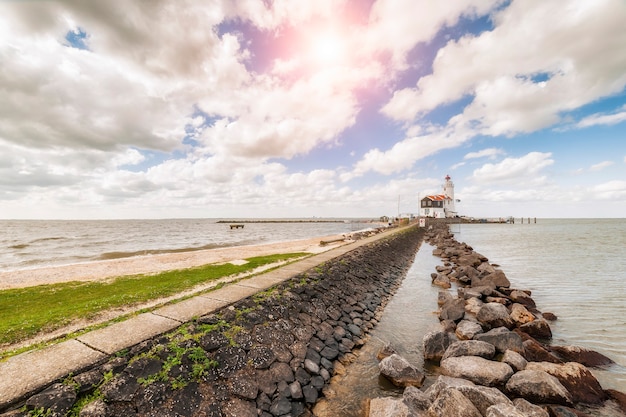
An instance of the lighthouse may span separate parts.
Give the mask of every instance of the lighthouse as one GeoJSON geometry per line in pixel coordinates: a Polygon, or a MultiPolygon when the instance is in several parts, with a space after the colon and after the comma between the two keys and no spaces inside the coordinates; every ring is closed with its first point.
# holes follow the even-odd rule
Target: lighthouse
{"type": "Polygon", "coordinates": [[[446,197],[444,204],[445,217],[455,217],[457,213],[455,208],[454,185],[449,175],[446,175],[445,179],[445,183],[443,185],[443,193],[446,197]]]}

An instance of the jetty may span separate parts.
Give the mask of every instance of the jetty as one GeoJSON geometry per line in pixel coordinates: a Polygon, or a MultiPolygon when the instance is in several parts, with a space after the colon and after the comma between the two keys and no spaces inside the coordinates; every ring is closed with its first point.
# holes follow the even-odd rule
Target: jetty
{"type": "Polygon", "coordinates": [[[241,228],[242,229],[244,228],[244,224],[231,224],[229,225],[231,230],[233,229],[237,229],[241,228]]]}

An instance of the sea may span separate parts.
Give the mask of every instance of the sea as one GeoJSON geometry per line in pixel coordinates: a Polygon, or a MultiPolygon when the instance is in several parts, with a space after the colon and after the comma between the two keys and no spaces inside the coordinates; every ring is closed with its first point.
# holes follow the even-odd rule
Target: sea
{"type": "Polygon", "coordinates": [[[164,253],[169,253],[297,240],[353,232],[382,225],[367,219],[350,219],[309,218],[305,219],[229,219],[157,219],[121,220],[0,220],[0,272],[71,264],[164,253]],[[240,229],[231,229],[229,223],[239,223],[245,226],[240,229]]]}

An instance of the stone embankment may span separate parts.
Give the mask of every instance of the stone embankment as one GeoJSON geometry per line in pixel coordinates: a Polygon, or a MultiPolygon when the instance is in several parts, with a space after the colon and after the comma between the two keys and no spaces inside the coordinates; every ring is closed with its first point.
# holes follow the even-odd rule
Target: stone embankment
{"type": "Polygon", "coordinates": [[[241,417],[308,416],[339,363],[351,361],[353,349],[362,345],[368,332],[374,327],[385,304],[400,284],[412,262],[422,239],[423,231],[411,226],[395,234],[356,249],[271,288],[207,316],[202,316],[170,333],[145,342],[117,354],[98,366],[77,375],[70,375],[29,398],[15,410],[5,412],[2,416],[25,416],[29,415],[98,417],[119,416],[233,416],[241,417]]]}
{"type": "Polygon", "coordinates": [[[369,415],[391,417],[423,416],[438,417],[457,416],[480,417],[547,417],[586,416],[585,412],[606,416],[626,416],[626,394],[613,390],[604,390],[588,368],[608,366],[614,363],[604,355],[576,346],[550,346],[551,330],[549,322],[557,319],[556,315],[538,310],[529,290],[512,289],[504,272],[466,244],[457,242],[446,225],[433,225],[425,238],[436,247],[434,255],[441,257],[443,262],[432,275],[432,284],[442,287],[437,299],[441,329],[425,335],[423,341],[424,359],[439,367],[433,383],[426,389],[420,390],[425,378],[421,370],[417,369],[394,352],[393,342],[379,353],[379,368],[381,373],[397,386],[406,387],[402,398],[385,397],[371,400],[369,415]],[[456,294],[451,291],[454,285],[456,294]]]}

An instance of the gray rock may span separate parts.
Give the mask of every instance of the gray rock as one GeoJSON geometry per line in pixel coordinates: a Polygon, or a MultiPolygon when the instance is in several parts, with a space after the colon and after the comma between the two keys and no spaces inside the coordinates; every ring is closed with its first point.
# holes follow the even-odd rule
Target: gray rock
{"type": "Polygon", "coordinates": [[[507,309],[505,306],[499,303],[486,303],[481,307],[476,316],[479,322],[489,328],[505,327],[509,328],[513,326],[513,322],[507,309]]]}
{"type": "Polygon", "coordinates": [[[379,398],[374,398],[370,400],[368,417],[406,417],[410,416],[408,406],[400,399],[392,397],[383,397],[379,398]]]}
{"type": "Polygon", "coordinates": [[[483,332],[482,326],[478,323],[470,320],[461,320],[457,325],[455,331],[456,336],[461,340],[470,340],[474,338],[478,334],[483,332]]]}
{"type": "Polygon", "coordinates": [[[473,339],[483,341],[493,344],[495,346],[497,351],[503,353],[507,350],[511,350],[520,354],[524,353],[524,348],[522,340],[520,336],[504,327],[500,327],[481,334],[477,334],[473,339]]]}
{"type": "Polygon", "coordinates": [[[317,375],[318,374],[320,369],[319,365],[312,360],[310,359],[305,359],[304,363],[304,367],[309,373],[317,375]]]}
{"type": "Polygon", "coordinates": [[[464,396],[461,392],[454,388],[445,388],[432,404],[428,411],[430,417],[448,417],[452,416],[459,417],[482,417],[480,412],[472,403],[469,399],[464,396]]]}
{"type": "Polygon", "coordinates": [[[543,319],[538,319],[519,326],[519,329],[525,333],[535,338],[546,339],[552,338],[552,334],[551,329],[547,321],[543,319]]]}
{"type": "Polygon", "coordinates": [[[269,411],[275,416],[279,416],[284,415],[288,413],[292,410],[292,406],[290,401],[288,399],[279,397],[275,400],[272,403],[269,411]]]}
{"type": "Polygon", "coordinates": [[[410,385],[420,387],[424,381],[425,377],[423,373],[413,366],[404,358],[396,354],[392,354],[392,355],[382,360],[379,364],[380,373],[388,379],[395,385],[401,387],[405,387],[410,385]]]}
{"type": "Polygon", "coordinates": [[[445,303],[454,299],[454,296],[448,291],[444,290],[440,290],[438,293],[438,298],[437,302],[439,306],[443,306],[445,303]]]}
{"type": "Polygon", "coordinates": [[[56,383],[40,393],[33,396],[28,399],[25,404],[28,410],[40,409],[49,410],[50,416],[65,416],[74,403],[77,397],[74,387],[60,383],[56,383]]]}
{"type": "Polygon", "coordinates": [[[608,397],[597,380],[593,375],[584,365],[574,362],[570,362],[563,364],[557,364],[545,362],[530,362],[526,369],[543,371],[557,378],[562,385],[569,391],[573,402],[579,402],[592,404],[596,404],[605,401],[608,397]]]}
{"type": "Polygon", "coordinates": [[[525,417],[549,417],[549,413],[541,407],[533,404],[522,398],[517,398],[513,400],[513,402],[517,409],[523,413],[525,417]]]}
{"type": "Polygon", "coordinates": [[[438,273],[434,279],[432,280],[432,284],[443,288],[446,289],[451,287],[450,279],[447,275],[442,273],[438,273]]]}
{"type": "Polygon", "coordinates": [[[528,363],[524,357],[518,353],[511,350],[506,350],[501,360],[504,363],[506,363],[516,372],[520,371],[525,369],[528,363]]]}
{"type": "Polygon", "coordinates": [[[510,404],[506,403],[496,404],[491,406],[486,410],[485,417],[526,417],[526,415],[519,410],[511,403],[510,404]]]}
{"type": "Polygon", "coordinates": [[[487,386],[494,386],[503,385],[514,373],[510,366],[504,363],[492,361],[480,357],[472,356],[464,356],[462,357],[452,357],[441,361],[441,371],[446,375],[454,377],[467,379],[477,384],[487,386]]]}
{"type": "Polygon", "coordinates": [[[474,383],[465,379],[457,378],[452,377],[443,375],[439,375],[437,379],[425,392],[426,395],[431,403],[437,398],[444,389],[449,388],[456,388],[464,386],[474,386],[474,383]]]}
{"type": "Polygon", "coordinates": [[[497,287],[506,287],[506,288],[510,287],[510,282],[503,271],[498,269],[497,269],[483,277],[480,281],[483,285],[487,282],[491,282],[497,287]]]}
{"type": "Polygon", "coordinates": [[[423,342],[424,359],[428,360],[432,360],[439,361],[442,357],[446,350],[449,346],[451,342],[450,337],[448,333],[444,331],[435,331],[427,333],[424,337],[423,342]]]}
{"type": "Polygon", "coordinates": [[[506,391],[510,394],[514,396],[523,398],[533,403],[551,403],[567,405],[572,404],[572,399],[570,394],[560,382],[557,378],[543,371],[527,369],[516,373],[510,378],[506,384],[506,391]]]}
{"type": "Polygon", "coordinates": [[[456,263],[460,266],[470,266],[475,268],[479,266],[486,258],[478,253],[472,252],[473,253],[466,254],[459,256],[456,263]]]}
{"type": "Polygon", "coordinates": [[[509,398],[496,388],[475,385],[473,386],[462,386],[457,388],[464,396],[468,398],[481,413],[481,414],[485,415],[489,407],[495,404],[513,404],[509,398]]]}
{"type": "Polygon", "coordinates": [[[509,295],[509,297],[514,303],[518,303],[522,304],[527,307],[532,307],[532,308],[536,307],[536,305],[534,301],[528,293],[524,291],[517,290],[513,290],[509,295]]]}
{"type": "Polygon", "coordinates": [[[451,344],[443,355],[442,360],[452,357],[469,356],[476,356],[488,359],[494,358],[495,352],[495,347],[491,344],[486,342],[474,340],[463,340],[451,344]]]}
{"type": "Polygon", "coordinates": [[[431,405],[431,401],[428,394],[413,386],[409,386],[404,389],[403,395],[403,401],[408,407],[410,412],[416,415],[425,414],[431,405]]]}
{"type": "Polygon", "coordinates": [[[456,321],[460,320],[464,317],[465,313],[465,300],[461,298],[453,298],[445,303],[441,308],[439,315],[439,320],[449,320],[456,321]]]}
{"type": "Polygon", "coordinates": [[[312,404],[316,402],[319,394],[317,389],[310,385],[306,385],[308,386],[303,387],[302,391],[306,402],[312,404]]]}

